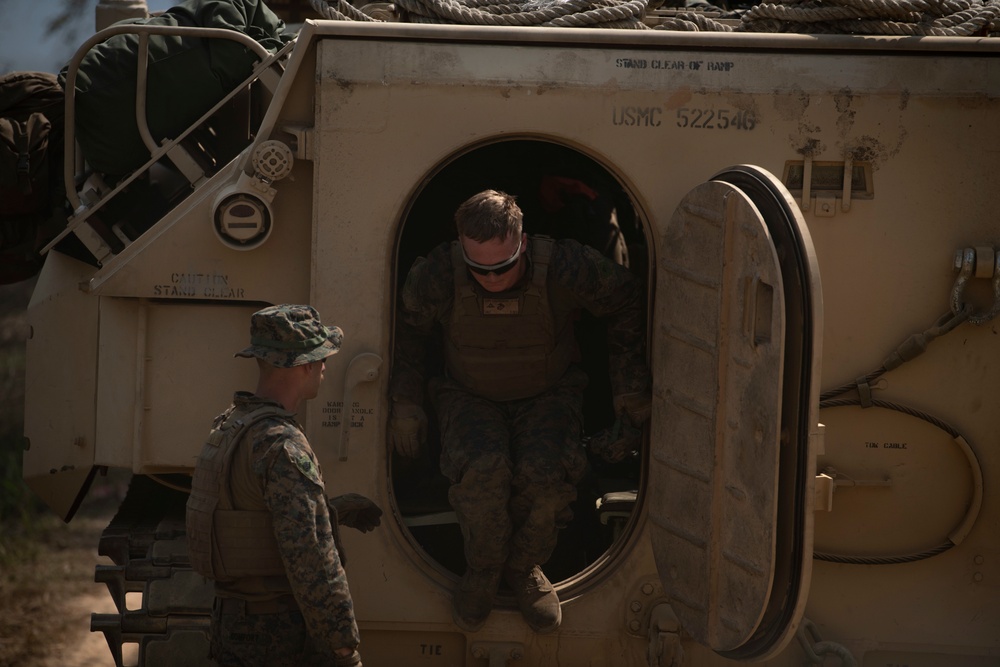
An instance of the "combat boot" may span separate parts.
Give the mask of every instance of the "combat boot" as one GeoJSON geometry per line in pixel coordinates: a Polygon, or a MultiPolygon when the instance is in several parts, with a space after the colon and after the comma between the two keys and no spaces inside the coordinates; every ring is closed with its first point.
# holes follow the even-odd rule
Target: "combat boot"
{"type": "Polygon", "coordinates": [[[499,585],[501,573],[500,568],[484,569],[475,569],[469,568],[463,577],[454,595],[452,612],[454,621],[461,629],[471,632],[479,630],[484,624],[492,608],[499,585]]]}
{"type": "Polygon", "coordinates": [[[506,569],[505,574],[506,583],[511,587],[521,612],[529,626],[539,634],[549,633],[559,627],[562,618],[560,602],[554,588],[538,565],[525,572],[506,569]]]}

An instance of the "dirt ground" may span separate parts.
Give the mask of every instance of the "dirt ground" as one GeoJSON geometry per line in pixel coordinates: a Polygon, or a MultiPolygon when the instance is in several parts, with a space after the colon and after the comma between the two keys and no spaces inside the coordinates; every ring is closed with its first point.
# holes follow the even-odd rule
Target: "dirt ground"
{"type": "MultiPolygon", "coordinates": [[[[100,533],[111,519],[127,488],[127,480],[98,476],[75,518],[68,525],[46,509],[38,517],[29,511],[18,519],[11,510],[0,525],[0,667],[114,667],[114,660],[102,633],[90,633],[90,613],[116,613],[115,606],[105,586],[94,582],[94,569],[97,564],[112,564],[111,560],[96,554],[100,533]]],[[[23,427],[24,375],[24,346],[28,331],[24,313],[34,280],[11,285],[0,285],[0,434],[20,433],[23,427]]],[[[135,650],[125,656],[125,664],[136,664],[135,650]]],[[[4,476],[4,483],[11,484],[10,476],[4,476]]]]}
{"type": "MultiPolygon", "coordinates": [[[[112,564],[111,560],[97,555],[98,537],[113,515],[121,490],[114,487],[96,486],[74,519],[67,525],[54,515],[46,515],[38,520],[30,539],[5,540],[11,553],[4,554],[6,562],[15,561],[0,570],[0,667],[114,667],[114,661],[102,633],[90,633],[90,613],[116,613],[115,606],[105,586],[94,582],[94,569],[97,564],[112,564]]],[[[134,663],[135,655],[126,655],[126,664],[134,663]]]]}

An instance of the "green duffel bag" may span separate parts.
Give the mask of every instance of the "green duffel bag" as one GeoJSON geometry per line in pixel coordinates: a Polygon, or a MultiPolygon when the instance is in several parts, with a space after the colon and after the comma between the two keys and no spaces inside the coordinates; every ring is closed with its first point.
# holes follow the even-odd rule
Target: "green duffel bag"
{"type": "MultiPolygon", "coordinates": [[[[138,36],[130,34],[114,36],[92,48],[81,62],[75,84],[75,122],[76,138],[87,162],[95,170],[116,178],[126,175],[148,161],[150,154],[139,135],[135,112],[138,36]]],[[[176,137],[248,76],[259,59],[255,54],[233,40],[215,38],[205,39],[159,35],[149,37],[148,75],[146,104],[148,124],[153,138],[158,142],[176,137]]],[[[273,54],[291,37],[283,34],[284,24],[261,0],[185,0],[157,17],[120,22],[150,25],[187,26],[230,29],[249,35],[273,54]]],[[[64,67],[58,80],[65,89],[67,72],[64,67]]]]}

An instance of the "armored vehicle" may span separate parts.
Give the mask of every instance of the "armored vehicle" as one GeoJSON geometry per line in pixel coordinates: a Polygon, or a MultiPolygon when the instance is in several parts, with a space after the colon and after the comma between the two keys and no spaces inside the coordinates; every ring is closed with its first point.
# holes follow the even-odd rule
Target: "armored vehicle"
{"type": "MultiPolygon", "coordinates": [[[[136,121],[149,157],[126,175],[101,174],[75,149],[74,78],[86,52],[113,34],[168,29],[116,25],[85,43],[67,71],[67,177],[72,213],[62,234],[51,241],[29,308],[25,480],[56,512],[69,520],[95,474],[113,467],[133,472],[131,488],[99,547],[115,563],[96,568],[119,611],[92,617],[120,666],[124,649],[146,666],[205,662],[211,588],[188,567],[182,514],[191,470],[212,421],[239,388],[252,388],[256,368],[232,354],[245,345],[250,314],[271,303],[309,303],[346,333],[344,345],[300,419],[322,463],[329,493],[362,492],[387,512],[374,533],[344,535],[366,666],[737,665],[983,666],[1000,664],[1000,495],[990,490],[1000,475],[1000,253],[1000,123],[1000,40],[990,37],[996,4],[917,3],[900,18],[869,19],[846,5],[763,5],[738,15],[650,8],[638,1],[578,6],[568,2],[506,10],[442,3],[450,18],[434,22],[407,4],[371,7],[359,18],[343,5],[301,25],[294,38],[275,50],[240,40],[257,58],[237,85],[182,133],[156,137],[147,129],[145,68],[139,66],[136,121]],[[548,214],[539,195],[546,178],[573,179],[612,203],[631,270],[645,281],[654,409],[642,449],[618,464],[593,457],[548,572],[563,603],[563,625],[552,635],[533,634],[505,593],[482,631],[465,633],[451,621],[450,596],[464,568],[460,535],[435,458],[435,437],[416,463],[396,459],[385,443],[397,292],[413,260],[451,236],[454,207],[474,192],[491,187],[518,195],[528,232],[557,236],[583,233],[548,214]],[[801,19],[808,9],[825,9],[834,27],[801,19]],[[857,34],[878,22],[889,34],[857,34]]],[[[591,374],[585,430],[591,436],[611,421],[606,355],[598,326],[579,320],[581,359],[591,374]]],[[[180,28],[183,38],[238,39],[234,35],[180,28]]]]}

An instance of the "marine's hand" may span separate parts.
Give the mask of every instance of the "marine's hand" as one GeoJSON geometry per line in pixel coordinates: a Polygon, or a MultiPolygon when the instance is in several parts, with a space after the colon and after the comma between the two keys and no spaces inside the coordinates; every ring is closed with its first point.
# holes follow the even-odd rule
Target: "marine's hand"
{"type": "Polygon", "coordinates": [[[380,525],[383,512],[371,499],[359,494],[350,493],[338,496],[329,499],[329,504],[335,509],[339,524],[356,529],[364,533],[372,530],[380,525]]]}
{"type": "Polygon", "coordinates": [[[393,401],[392,407],[387,426],[387,438],[391,446],[401,455],[408,458],[415,458],[419,455],[421,447],[426,440],[427,432],[427,417],[424,411],[420,406],[410,403],[393,401]]]}
{"type": "Polygon", "coordinates": [[[362,664],[360,654],[357,650],[347,649],[338,649],[336,650],[334,663],[336,667],[362,667],[362,664]]]}
{"type": "Polygon", "coordinates": [[[612,426],[596,433],[590,440],[589,449],[610,463],[616,463],[640,449],[642,444],[642,433],[641,429],[631,425],[628,420],[619,417],[612,426]]]}
{"type": "Polygon", "coordinates": [[[651,418],[651,391],[615,395],[613,400],[616,419],[612,426],[597,433],[591,438],[589,448],[608,462],[615,463],[638,451],[642,444],[642,426],[651,418]]]}
{"type": "Polygon", "coordinates": [[[651,418],[651,391],[647,391],[623,394],[616,395],[613,399],[615,414],[623,417],[627,417],[627,422],[636,427],[640,427],[646,423],[651,418]]]}

